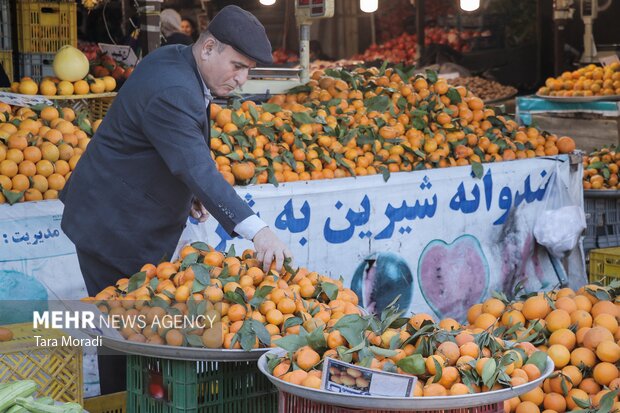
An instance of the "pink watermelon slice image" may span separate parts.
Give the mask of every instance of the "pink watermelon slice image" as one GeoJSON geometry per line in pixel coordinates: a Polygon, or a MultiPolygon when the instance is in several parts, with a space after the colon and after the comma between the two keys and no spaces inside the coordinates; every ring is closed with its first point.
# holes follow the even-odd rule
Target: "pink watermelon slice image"
{"type": "Polygon", "coordinates": [[[455,239],[451,244],[441,240],[433,240],[425,247],[419,259],[418,266],[418,279],[423,298],[439,318],[450,317],[461,321],[465,320],[468,308],[472,305],[480,302],[485,295],[489,284],[489,266],[479,241],[474,236],[466,234],[455,239]]]}

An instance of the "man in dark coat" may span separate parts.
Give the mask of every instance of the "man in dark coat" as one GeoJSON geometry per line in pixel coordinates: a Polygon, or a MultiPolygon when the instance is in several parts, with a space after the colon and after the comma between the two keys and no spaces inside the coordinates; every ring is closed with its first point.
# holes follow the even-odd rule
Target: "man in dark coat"
{"type": "MultiPolygon", "coordinates": [[[[271,47],[263,26],[254,16],[238,7],[230,5],[219,12],[193,46],[174,45],[162,47],[143,59],[119,92],[112,106],[74,171],[60,197],[64,205],[62,229],[74,243],[89,295],[94,295],[118,279],[139,271],[142,265],[149,262],[157,264],[163,256],[172,256],[191,208],[194,216],[202,220],[206,219],[205,207],[229,234],[238,234],[253,241],[257,255],[266,270],[275,259],[277,269],[281,268],[285,258],[292,256],[287,247],[236,193],[217,170],[209,149],[209,124],[208,107],[213,95],[225,96],[246,82],[249,69],[260,63],[271,63],[271,47]]],[[[119,377],[111,377],[113,387],[119,386],[119,377]]]]}

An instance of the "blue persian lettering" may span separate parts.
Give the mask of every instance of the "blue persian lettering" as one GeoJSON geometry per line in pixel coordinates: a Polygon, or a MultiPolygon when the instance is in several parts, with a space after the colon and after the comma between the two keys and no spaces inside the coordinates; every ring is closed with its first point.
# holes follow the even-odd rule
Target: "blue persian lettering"
{"type": "Polygon", "coordinates": [[[368,223],[370,216],[370,202],[368,197],[366,194],[361,202],[362,212],[356,212],[351,209],[349,209],[346,215],[346,219],[349,223],[349,227],[342,230],[335,230],[331,228],[331,218],[328,217],[324,225],[324,231],[323,231],[326,241],[335,244],[343,243],[351,239],[357,226],[364,225],[368,223]]]}
{"type": "MultiPolygon", "coordinates": [[[[540,186],[536,191],[532,191],[530,178],[532,177],[529,174],[524,181],[524,190],[522,194],[519,190],[516,192],[513,200],[512,190],[507,186],[503,187],[500,192],[498,203],[499,208],[505,212],[492,224],[496,225],[500,225],[504,224],[509,214],[512,207],[517,207],[524,201],[529,204],[535,201],[542,201],[545,195],[547,188],[553,177],[553,172],[541,187],[540,186]]],[[[548,174],[544,169],[540,174],[543,178],[548,174]]]]}
{"type": "Polygon", "coordinates": [[[489,168],[483,179],[485,198],[487,212],[488,210],[489,212],[492,204],[493,190],[493,182],[491,169],[489,168]]]}
{"type": "Polygon", "coordinates": [[[283,210],[277,217],[275,223],[275,227],[281,230],[285,230],[287,229],[292,233],[298,233],[304,231],[309,227],[311,212],[310,206],[306,200],[300,209],[302,216],[301,218],[296,218],[294,213],[292,199],[290,199],[285,205],[283,210]]]}
{"type": "Polygon", "coordinates": [[[474,198],[468,201],[465,191],[464,183],[462,181],[457,189],[457,192],[452,198],[449,205],[451,209],[457,211],[459,210],[465,214],[476,212],[479,206],[480,200],[480,192],[479,188],[477,184],[475,184],[471,192],[474,198]]]}
{"type": "Polygon", "coordinates": [[[26,245],[37,245],[42,243],[46,240],[51,238],[60,237],[60,231],[56,229],[52,231],[49,227],[45,232],[41,230],[33,234],[31,239],[29,232],[24,233],[23,235],[19,232],[15,232],[11,237],[7,234],[3,234],[3,238],[5,245],[10,243],[17,244],[23,243],[26,245]]]}
{"type": "Polygon", "coordinates": [[[227,243],[227,242],[232,240],[233,238],[226,232],[219,222],[217,226],[215,233],[219,236],[221,240],[220,243],[214,248],[218,251],[226,251],[227,243]]]}
{"type": "Polygon", "coordinates": [[[437,196],[433,195],[431,203],[426,198],[422,204],[418,199],[413,206],[409,207],[405,201],[402,202],[401,206],[397,208],[390,204],[386,207],[385,216],[389,219],[389,223],[380,233],[375,236],[375,239],[388,239],[392,237],[395,227],[395,223],[399,222],[405,219],[410,220],[429,218],[432,218],[435,214],[437,206],[437,196]]]}

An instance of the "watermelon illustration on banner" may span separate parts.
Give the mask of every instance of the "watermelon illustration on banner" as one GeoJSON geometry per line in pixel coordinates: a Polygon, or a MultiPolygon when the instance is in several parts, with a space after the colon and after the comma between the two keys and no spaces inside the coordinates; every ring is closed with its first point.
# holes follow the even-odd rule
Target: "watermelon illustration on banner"
{"type": "Polygon", "coordinates": [[[472,305],[480,302],[485,295],[489,284],[489,266],[478,239],[470,235],[464,235],[455,239],[451,244],[441,240],[433,240],[425,247],[420,257],[418,265],[418,281],[423,297],[436,315],[440,318],[450,317],[459,320],[465,319],[467,309],[472,305]]]}

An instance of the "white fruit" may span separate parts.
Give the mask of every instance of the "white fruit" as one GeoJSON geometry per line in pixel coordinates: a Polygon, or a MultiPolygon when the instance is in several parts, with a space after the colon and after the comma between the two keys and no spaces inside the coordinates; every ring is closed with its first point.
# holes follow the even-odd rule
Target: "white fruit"
{"type": "Polygon", "coordinates": [[[59,79],[74,82],[83,78],[89,73],[89,62],[85,55],[80,50],[69,45],[65,45],[56,54],[53,64],[53,67],[55,74],[59,79]]]}

